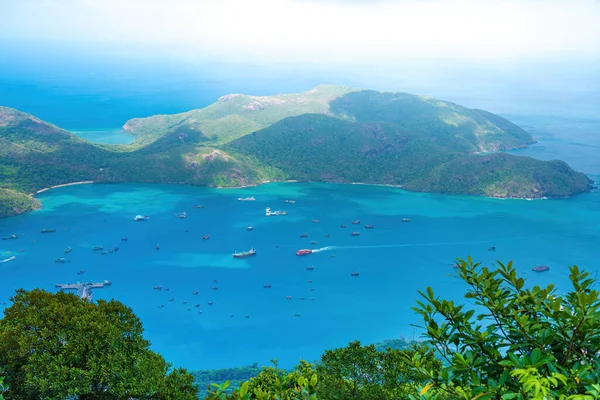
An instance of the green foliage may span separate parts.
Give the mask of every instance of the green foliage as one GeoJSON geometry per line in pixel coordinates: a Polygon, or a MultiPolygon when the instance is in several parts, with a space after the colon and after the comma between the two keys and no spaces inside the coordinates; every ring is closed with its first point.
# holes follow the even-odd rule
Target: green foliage
{"type": "Polygon", "coordinates": [[[0,321],[0,363],[3,367],[0,374],[7,388],[6,395],[8,399],[118,399],[147,398],[167,400],[191,400],[197,398],[197,389],[193,384],[193,377],[181,368],[169,372],[170,367],[160,355],[149,350],[149,342],[142,337],[142,324],[129,308],[116,301],[90,303],[74,295],[61,292],[53,294],[37,289],[31,291],[18,290],[12,300],[13,304],[5,310],[5,316],[0,321]]]}
{"type": "Polygon", "coordinates": [[[191,371],[191,375],[194,377],[194,381],[201,390],[204,390],[214,383],[221,384],[227,381],[232,382],[229,386],[230,391],[238,388],[238,382],[247,380],[258,375],[263,370],[256,363],[252,365],[234,368],[191,371]]]}
{"type": "Polygon", "coordinates": [[[457,399],[599,399],[600,367],[598,353],[600,346],[600,305],[599,292],[594,289],[595,280],[575,266],[570,268],[571,291],[563,295],[559,294],[552,285],[543,288],[538,286],[528,287],[511,263],[505,264],[498,262],[497,270],[484,267],[470,259],[460,262],[459,276],[469,286],[465,298],[477,308],[471,309],[437,297],[431,288],[421,293],[423,299],[415,309],[423,318],[428,342],[445,361],[444,368],[432,369],[423,364],[423,354],[415,354],[410,362],[430,383],[423,388],[425,392],[449,394],[457,399]]]}
{"type": "Polygon", "coordinates": [[[207,393],[206,400],[316,400],[316,389],[318,382],[317,374],[312,364],[302,360],[298,366],[292,371],[286,371],[279,368],[275,362],[273,366],[263,368],[259,374],[240,384],[239,388],[229,393],[229,381],[219,384],[214,384],[207,393]]]}
{"type": "Polygon", "coordinates": [[[11,216],[36,209],[40,207],[40,202],[25,194],[13,190],[0,188],[0,218],[11,216]]]}
{"type": "Polygon", "coordinates": [[[441,362],[421,346],[396,350],[389,348],[383,351],[378,351],[374,345],[361,346],[359,342],[351,342],[347,347],[333,350],[326,350],[321,359],[321,363],[317,368],[319,383],[317,387],[317,394],[320,399],[337,400],[355,399],[368,400],[406,399],[411,395],[418,396],[420,388],[426,383],[425,378],[418,373],[407,361],[413,358],[415,354],[425,354],[422,359],[423,367],[430,369],[441,369],[441,362]]]}

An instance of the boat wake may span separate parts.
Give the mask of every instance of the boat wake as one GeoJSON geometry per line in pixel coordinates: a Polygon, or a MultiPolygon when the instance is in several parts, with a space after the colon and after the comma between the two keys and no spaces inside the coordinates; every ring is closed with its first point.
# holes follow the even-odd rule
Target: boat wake
{"type": "Polygon", "coordinates": [[[316,249],[312,249],[312,253],[316,253],[326,251],[333,250],[339,247],[333,246],[327,246],[325,247],[316,249]]]}
{"type": "Polygon", "coordinates": [[[3,260],[0,260],[0,263],[3,263],[11,261],[17,258],[15,257],[17,256],[12,256],[8,258],[3,260]]]}

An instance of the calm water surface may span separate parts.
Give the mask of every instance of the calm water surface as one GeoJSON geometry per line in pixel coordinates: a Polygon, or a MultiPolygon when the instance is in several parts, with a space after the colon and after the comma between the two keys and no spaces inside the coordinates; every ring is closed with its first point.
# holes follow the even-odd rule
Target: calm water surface
{"type": "Polygon", "coordinates": [[[270,184],[255,188],[232,190],[156,185],[82,185],[54,190],[39,196],[45,205],[41,211],[0,221],[1,235],[20,234],[19,240],[0,242],[1,254],[17,254],[17,259],[0,265],[3,283],[0,287],[0,298],[6,300],[17,287],[54,289],[54,283],[112,280],[112,287],[94,291],[95,298],[117,299],[132,307],[143,321],[152,346],[174,364],[190,368],[223,367],[278,359],[287,367],[303,357],[314,361],[324,349],[341,345],[350,340],[376,341],[403,335],[410,338],[414,333],[410,324],[418,322],[410,308],[418,297],[417,291],[430,285],[442,296],[459,299],[464,288],[453,276],[453,258],[471,256],[486,263],[514,260],[519,271],[536,284],[556,283],[560,290],[567,290],[567,266],[573,264],[595,271],[600,268],[596,246],[600,238],[600,194],[592,193],[565,200],[532,201],[504,200],[409,193],[393,188],[357,185],[296,184],[270,184]],[[253,246],[259,251],[255,258],[232,259],[232,251],[246,250],[253,246]],[[305,247],[321,248],[329,245],[333,248],[304,257],[295,256],[295,250],[305,247]],[[102,255],[91,250],[96,245],[121,248],[117,253],[102,255]],[[288,210],[288,216],[265,217],[264,207],[288,210]],[[549,273],[535,275],[530,268],[541,263],[553,266],[549,273]],[[140,213],[152,216],[148,222],[133,222],[133,216],[140,213]],[[238,196],[256,196],[255,202],[239,202],[238,196]],[[177,219],[173,213],[188,211],[188,219],[177,219]],[[42,228],[58,229],[54,234],[40,234],[42,228]],[[70,263],[55,264],[56,257],[65,257],[70,263]],[[352,219],[361,219],[362,226],[350,225],[352,219]],[[349,236],[354,229],[362,232],[358,238],[349,236]],[[363,224],[374,224],[375,230],[365,230],[363,224]],[[156,284],[171,290],[153,291],[156,284]],[[63,250],[70,246],[74,251],[64,256],[63,250]],[[283,199],[295,199],[297,204],[286,204],[283,199]],[[487,252],[489,246],[497,246],[497,252],[487,252]],[[403,216],[411,219],[411,223],[401,223],[403,216]],[[119,241],[124,235],[130,239],[126,243],[119,241]],[[349,275],[360,271],[358,279],[349,275]],[[76,275],[83,268],[86,275],[76,275]]]}

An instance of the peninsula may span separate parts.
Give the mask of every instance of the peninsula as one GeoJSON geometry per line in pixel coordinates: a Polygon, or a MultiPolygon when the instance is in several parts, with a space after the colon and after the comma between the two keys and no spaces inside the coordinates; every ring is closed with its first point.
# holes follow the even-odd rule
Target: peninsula
{"type": "Polygon", "coordinates": [[[322,85],[303,93],[269,96],[227,95],[205,108],[172,115],[160,115],[127,121],[123,128],[137,137],[132,145],[94,145],[62,129],[23,112],[5,107],[0,108],[0,218],[39,208],[39,202],[27,195],[46,188],[77,182],[105,182],[171,183],[225,187],[257,185],[265,181],[318,181],[348,183],[354,182],[396,185],[408,190],[509,198],[563,197],[589,191],[592,183],[583,173],[574,171],[563,161],[543,161],[502,152],[525,147],[536,141],[529,133],[498,115],[432,98],[402,93],[387,93],[330,85],[322,85]]]}

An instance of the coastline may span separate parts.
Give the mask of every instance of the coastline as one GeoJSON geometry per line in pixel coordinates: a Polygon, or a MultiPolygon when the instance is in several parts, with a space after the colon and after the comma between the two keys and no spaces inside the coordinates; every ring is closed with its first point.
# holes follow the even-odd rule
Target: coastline
{"type": "Polygon", "coordinates": [[[74,182],[63,184],[56,185],[46,188],[41,189],[29,195],[32,196],[32,197],[36,195],[53,189],[77,185],[88,184],[92,184],[95,182],[93,181],[81,181],[77,182],[74,182]]]}

